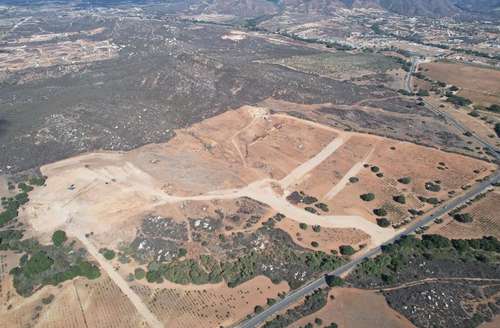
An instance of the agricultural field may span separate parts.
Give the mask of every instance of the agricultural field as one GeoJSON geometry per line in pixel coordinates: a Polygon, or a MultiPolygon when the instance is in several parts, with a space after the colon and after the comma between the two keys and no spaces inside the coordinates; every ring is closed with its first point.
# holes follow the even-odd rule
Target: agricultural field
{"type": "Polygon", "coordinates": [[[500,218],[499,214],[500,206],[500,191],[497,186],[493,191],[489,191],[481,198],[477,200],[474,200],[466,207],[458,212],[463,213],[468,213],[472,218],[472,222],[467,223],[459,222],[449,215],[443,217],[444,220],[442,224],[436,224],[432,226],[429,232],[440,234],[448,238],[481,238],[484,236],[492,236],[500,239],[500,218]]]}
{"type": "Polygon", "coordinates": [[[187,290],[180,288],[153,288],[142,285],[137,285],[133,288],[158,317],[161,321],[168,323],[169,327],[204,327],[213,327],[228,326],[236,323],[253,312],[256,306],[265,306],[269,299],[279,299],[279,294],[288,292],[289,288],[286,283],[274,284],[267,278],[260,276],[234,288],[229,288],[225,286],[209,286],[191,290],[187,290]]]}
{"type": "Polygon", "coordinates": [[[500,86],[498,82],[500,79],[500,71],[498,70],[478,66],[449,62],[434,62],[421,65],[423,75],[430,77],[433,80],[445,82],[456,86],[460,89],[458,95],[471,99],[474,103],[487,106],[500,103],[500,86]]]}

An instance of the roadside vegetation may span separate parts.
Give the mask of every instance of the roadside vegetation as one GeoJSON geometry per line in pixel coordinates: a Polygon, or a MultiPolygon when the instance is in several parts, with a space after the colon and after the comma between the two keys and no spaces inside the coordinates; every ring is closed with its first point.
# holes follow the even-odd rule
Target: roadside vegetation
{"type": "Polygon", "coordinates": [[[22,240],[23,236],[23,232],[16,230],[5,230],[0,232],[0,250],[11,250],[17,252],[24,253],[19,262],[19,265],[11,270],[10,273],[13,277],[13,282],[17,293],[25,297],[29,296],[46,285],[57,285],[65,281],[81,276],[90,279],[97,279],[100,275],[99,268],[94,264],[86,260],[86,252],[83,248],[75,249],[73,242],[67,244],[65,233],[60,230],[55,232],[52,239],[54,243],[50,245],[43,245],[34,239],[28,239],[22,240]]]}
{"type": "Polygon", "coordinates": [[[481,239],[459,240],[451,240],[439,235],[423,235],[421,240],[411,235],[404,237],[392,244],[382,247],[382,254],[373,259],[369,259],[360,264],[356,270],[347,278],[354,286],[369,287],[377,287],[398,284],[411,281],[433,277],[452,277],[456,276],[467,277],[488,277],[495,278],[497,274],[497,268],[500,261],[500,243],[495,237],[485,237],[481,239]]]}
{"type": "Polygon", "coordinates": [[[263,326],[263,328],[282,328],[290,326],[293,323],[304,317],[316,312],[322,308],[327,304],[327,300],[329,288],[325,288],[323,289],[319,289],[313,292],[313,294],[306,296],[304,302],[301,304],[289,309],[283,314],[278,315],[271,320],[266,322],[263,326]]]}

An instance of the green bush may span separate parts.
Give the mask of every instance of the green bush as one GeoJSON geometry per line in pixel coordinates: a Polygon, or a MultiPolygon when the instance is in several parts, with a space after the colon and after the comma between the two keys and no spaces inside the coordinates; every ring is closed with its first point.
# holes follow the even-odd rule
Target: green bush
{"type": "Polygon", "coordinates": [[[396,195],[398,196],[394,196],[393,199],[396,202],[402,204],[406,204],[406,199],[404,195],[396,195]]]}
{"type": "Polygon", "coordinates": [[[339,250],[342,255],[344,255],[348,256],[352,255],[356,252],[352,246],[348,245],[343,245],[339,247],[339,250]]]}
{"type": "Polygon", "coordinates": [[[335,275],[331,275],[327,274],[329,275],[325,275],[325,281],[329,287],[340,287],[344,285],[344,280],[341,278],[335,275]]]}
{"type": "Polygon", "coordinates": [[[403,177],[397,180],[397,181],[402,184],[408,184],[412,182],[410,181],[412,181],[410,177],[403,177]]]}
{"type": "Polygon", "coordinates": [[[461,223],[469,223],[473,222],[473,217],[468,213],[458,213],[453,216],[453,217],[455,220],[461,223]]]}
{"type": "Polygon", "coordinates": [[[30,186],[23,182],[22,182],[18,184],[18,187],[22,192],[27,193],[28,193],[34,189],[32,186],[30,186]]]}
{"type": "Polygon", "coordinates": [[[184,248],[179,248],[178,252],[178,256],[181,257],[183,257],[187,255],[187,250],[184,248]]]}
{"type": "Polygon", "coordinates": [[[107,260],[112,260],[114,259],[116,255],[115,251],[105,248],[101,248],[99,251],[104,257],[107,260]]]}
{"type": "Polygon", "coordinates": [[[376,208],[378,209],[374,209],[373,212],[376,215],[382,217],[387,215],[387,211],[385,209],[381,208],[376,208]]]}
{"type": "Polygon", "coordinates": [[[39,251],[31,256],[27,262],[23,270],[25,275],[29,277],[38,274],[47,270],[54,264],[54,260],[48,256],[45,251],[39,251]]]}
{"type": "Polygon", "coordinates": [[[372,193],[366,193],[361,195],[360,194],[360,198],[364,201],[368,202],[371,201],[375,199],[375,195],[372,193]]]}
{"type": "Polygon", "coordinates": [[[313,225],[312,228],[313,231],[319,233],[321,230],[321,226],[319,225],[313,225]]]}
{"type": "Polygon", "coordinates": [[[312,241],[311,244],[312,247],[317,248],[319,245],[319,243],[315,241],[312,241]]]}
{"type": "Polygon", "coordinates": [[[359,182],[359,178],[355,177],[350,177],[349,180],[349,182],[354,184],[355,183],[359,182]]]}
{"type": "Polygon", "coordinates": [[[262,306],[258,305],[254,307],[254,313],[258,314],[259,313],[260,313],[264,310],[262,306]]]}
{"type": "Polygon", "coordinates": [[[302,222],[300,223],[299,224],[300,229],[305,230],[308,228],[308,225],[305,223],[302,222]]]}
{"type": "Polygon", "coordinates": [[[437,184],[433,182],[426,182],[425,185],[425,189],[432,192],[439,192],[441,189],[441,187],[437,184]]]}
{"type": "Polygon", "coordinates": [[[136,280],[141,280],[145,278],[146,274],[145,270],[139,267],[134,270],[134,275],[136,280]]]}
{"type": "Polygon", "coordinates": [[[386,218],[377,218],[377,224],[381,227],[389,227],[391,225],[390,221],[386,218]]]}
{"type": "Polygon", "coordinates": [[[378,173],[380,170],[380,168],[376,166],[372,166],[371,169],[372,172],[374,173],[378,173]]]}
{"type": "Polygon", "coordinates": [[[52,241],[54,245],[58,247],[64,244],[67,239],[67,237],[65,231],[61,230],[58,230],[54,232],[52,236],[52,241]]]}

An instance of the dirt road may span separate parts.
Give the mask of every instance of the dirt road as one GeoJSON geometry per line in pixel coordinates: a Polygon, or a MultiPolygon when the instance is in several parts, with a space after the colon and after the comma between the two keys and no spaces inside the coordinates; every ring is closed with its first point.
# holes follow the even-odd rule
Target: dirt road
{"type": "Polygon", "coordinates": [[[100,266],[120,289],[125,294],[135,307],[140,315],[145,319],[151,328],[162,328],[163,325],[142,301],[138,295],[130,288],[128,284],[105,258],[100,254],[95,246],[86,238],[84,234],[73,226],[69,226],[67,231],[69,235],[73,236],[82,242],[89,253],[93,256],[100,266]]]}

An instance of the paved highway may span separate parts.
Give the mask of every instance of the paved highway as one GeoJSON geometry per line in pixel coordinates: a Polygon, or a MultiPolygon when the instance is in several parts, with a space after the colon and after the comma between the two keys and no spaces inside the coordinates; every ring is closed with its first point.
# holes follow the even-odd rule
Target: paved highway
{"type": "MultiPolygon", "coordinates": [[[[404,236],[411,234],[422,227],[427,225],[437,218],[472,199],[490,187],[492,183],[496,183],[500,182],[500,171],[497,171],[488,178],[474,186],[461,196],[454,198],[434,209],[431,213],[420,219],[416,220],[405,229],[399,232],[392,238],[383,244],[371,249],[359,257],[343,265],[328,274],[339,276],[348,272],[363,261],[380,253],[382,246],[392,243],[404,236]]],[[[275,315],[285,310],[291,305],[317,289],[326,286],[326,282],[324,276],[315,280],[288,294],[284,298],[260,313],[241,323],[238,328],[251,328],[260,326],[275,315]]],[[[436,108],[432,105],[425,102],[436,114],[444,117],[462,132],[469,131],[452,117],[436,108]]],[[[411,74],[416,71],[419,63],[418,59],[413,58],[411,69],[405,80],[405,84],[408,91],[412,92],[411,81],[411,74]]],[[[478,137],[473,135],[476,140],[491,151],[497,159],[500,159],[500,155],[493,146],[478,137]]]]}
{"type": "MultiPolygon", "coordinates": [[[[437,218],[447,213],[451,210],[463,204],[483,192],[490,187],[492,183],[500,182],[500,171],[497,171],[487,179],[471,188],[463,195],[450,200],[437,208],[430,214],[416,221],[408,227],[383,244],[371,249],[361,256],[331,272],[330,274],[339,276],[354,268],[364,260],[379,254],[383,245],[390,244],[404,236],[414,233],[418,229],[427,225],[437,218]]],[[[276,314],[286,309],[291,305],[317,289],[326,286],[326,282],[323,276],[290,293],[284,298],[262,312],[242,323],[237,327],[244,328],[250,328],[257,327],[276,314]]]]}

